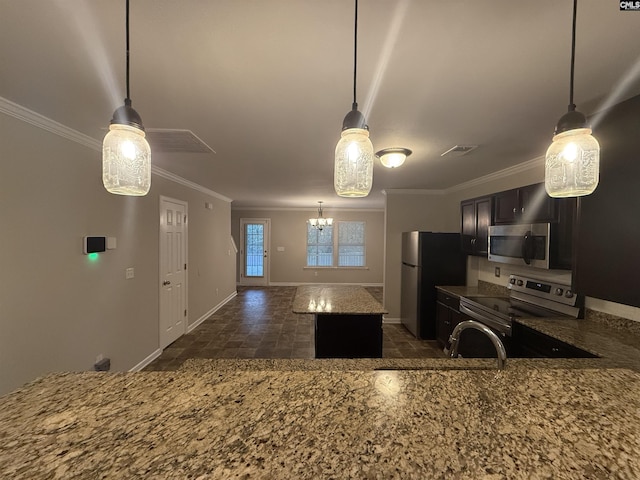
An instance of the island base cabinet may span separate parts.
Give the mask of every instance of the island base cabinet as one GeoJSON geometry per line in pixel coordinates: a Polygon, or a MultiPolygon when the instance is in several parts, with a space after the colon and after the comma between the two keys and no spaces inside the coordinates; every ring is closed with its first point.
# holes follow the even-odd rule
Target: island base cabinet
{"type": "Polygon", "coordinates": [[[339,314],[316,314],[315,323],[315,358],[382,358],[382,346],[383,342],[382,325],[382,314],[343,315],[339,314]]]}

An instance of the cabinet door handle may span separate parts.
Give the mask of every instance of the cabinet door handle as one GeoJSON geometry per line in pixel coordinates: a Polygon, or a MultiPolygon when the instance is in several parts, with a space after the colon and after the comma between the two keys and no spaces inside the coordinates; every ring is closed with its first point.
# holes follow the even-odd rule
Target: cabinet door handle
{"type": "Polygon", "coordinates": [[[521,213],[523,213],[524,215],[525,211],[525,207],[522,207],[521,209],[521,213]]]}
{"type": "Polygon", "coordinates": [[[517,212],[517,208],[514,207],[513,209],[513,213],[516,214],[517,212]]]}

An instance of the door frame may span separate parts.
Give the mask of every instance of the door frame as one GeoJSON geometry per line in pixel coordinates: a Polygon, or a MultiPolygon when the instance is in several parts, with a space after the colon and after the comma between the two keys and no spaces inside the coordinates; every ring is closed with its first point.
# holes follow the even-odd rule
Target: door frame
{"type": "Polygon", "coordinates": [[[239,285],[268,286],[270,282],[270,256],[271,252],[270,243],[270,238],[271,226],[270,218],[240,218],[240,254],[239,277],[239,285]],[[265,257],[264,268],[264,275],[262,278],[245,276],[245,265],[246,261],[245,256],[245,225],[252,223],[265,223],[264,242],[264,248],[267,253],[265,257]]]}
{"type": "Polygon", "coordinates": [[[163,202],[167,201],[184,206],[185,215],[184,228],[184,257],[187,268],[185,269],[184,290],[185,308],[187,312],[184,323],[184,330],[181,336],[187,333],[189,324],[188,277],[188,266],[189,262],[188,257],[188,202],[168,196],[160,195],[158,205],[159,205],[158,218],[158,237],[159,241],[158,248],[159,261],[158,268],[158,290],[159,294],[158,301],[158,324],[159,328],[158,335],[158,344],[161,350],[167,347],[162,345],[162,326],[161,322],[162,316],[162,285],[163,279],[162,266],[163,262],[161,245],[162,239],[162,228],[163,202]]]}

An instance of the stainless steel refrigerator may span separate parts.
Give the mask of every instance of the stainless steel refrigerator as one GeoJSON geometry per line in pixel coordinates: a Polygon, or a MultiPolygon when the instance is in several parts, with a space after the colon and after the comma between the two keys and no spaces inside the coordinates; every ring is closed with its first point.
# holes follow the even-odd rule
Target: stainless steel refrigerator
{"type": "Polygon", "coordinates": [[[465,285],[466,279],[466,256],[461,249],[461,239],[459,233],[439,233],[415,231],[411,232],[403,232],[402,237],[401,314],[401,320],[403,325],[418,338],[427,339],[436,339],[436,285],[465,285]]]}

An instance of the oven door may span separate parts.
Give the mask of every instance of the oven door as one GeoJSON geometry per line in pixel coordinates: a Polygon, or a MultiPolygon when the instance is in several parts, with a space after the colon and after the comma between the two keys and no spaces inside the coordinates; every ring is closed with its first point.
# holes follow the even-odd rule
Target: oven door
{"type": "Polygon", "coordinates": [[[549,256],[551,226],[548,222],[543,224],[529,224],[494,226],[489,226],[489,252],[488,257],[490,261],[520,265],[528,265],[533,267],[550,269],[549,256]]]}

